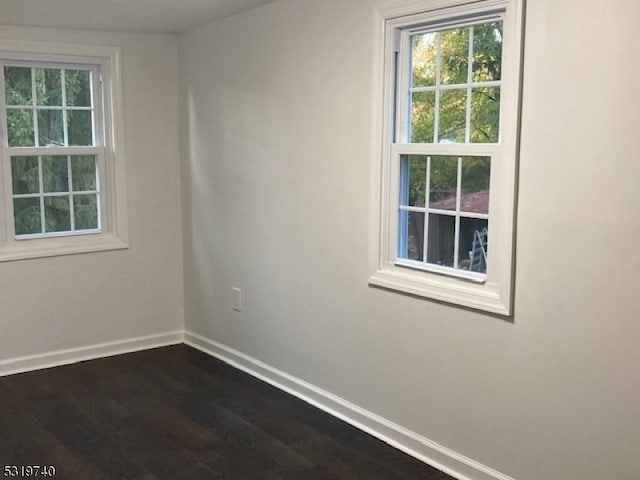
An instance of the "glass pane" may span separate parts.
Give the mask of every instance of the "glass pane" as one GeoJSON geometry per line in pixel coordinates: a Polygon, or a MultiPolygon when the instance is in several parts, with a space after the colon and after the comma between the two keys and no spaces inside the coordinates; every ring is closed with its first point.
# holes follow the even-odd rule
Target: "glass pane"
{"type": "Polygon", "coordinates": [[[88,155],[86,156],[72,156],[71,160],[72,180],[72,187],[74,192],[83,191],[96,191],[96,157],[92,155],[88,155]]]}
{"type": "Polygon", "coordinates": [[[34,156],[19,156],[11,158],[12,194],[17,195],[39,193],[39,181],[38,158],[34,156]]]}
{"type": "Polygon", "coordinates": [[[99,224],[98,219],[98,199],[96,194],[90,194],[86,195],[74,195],[73,201],[74,205],[74,215],[75,229],[80,230],[97,229],[99,224]]]}
{"type": "Polygon", "coordinates": [[[89,146],[93,144],[92,112],[85,110],[71,110],[67,112],[68,118],[68,140],[70,146],[89,146]]]}
{"type": "Polygon", "coordinates": [[[500,92],[500,87],[485,87],[472,89],[471,131],[471,143],[497,143],[499,139],[500,92]]]}
{"type": "Polygon", "coordinates": [[[62,110],[38,110],[38,128],[39,146],[64,146],[64,135],[63,114],[62,110]]]}
{"type": "Polygon", "coordinates": [[[87,70],[65,70],[66,100],[66,106],[74,106],[91,107],[91,72],[87,70]]]}
{"type": "Polygon", "coordinates": [[[467,97],[467,89],[454,89],[452,90],[444,90],[440,91],[440,100],[439,133],[438,137],[440,143],[465,143],[466,121],[467,97]]]}
{"type": "Polygon", "coordinates": [[[10,67],[4,67],[5,89],[5,97],[7,105],[19,105],[21,106],[32,105],[32,91],[31,68],[27,67],[10,67]]]}
{"type": "Polygon", "coordinates": [[[411,113],[411,134],[410,143],[433,143],[434,139],[435,107],[435,92],[418,92],[412,94],[411,113]]]}
{"type": "Polygon", "coordinates": [[[401,171],[402,180],[401,197],[401,205],[407,205],[412,206],[425,207],[427,166],[427,156],[419,155],[412,155],[410,156],[404,156],[402,160],[401,171]]]}
{"type": "Polygon", "coordinates": [[[46,232],[53,232],[70,231],[71,227],[69,196],[44,197],[45,213],[45,228],[46,232]]]}
{"type": "Polygon", "coordinates": [[[69,192],[68,167],[67,156],[50,156],[48,157],[42,157],[43,185],[43,190],[45,193],[58,192],[69,192]]]}
{"type": "Polygon", "coordinates": [[[433,86],[436,84],[437,46],[437,33],[428,33],[426,34],[411,36],[412,48],[412,87],[418,87],[433,86]]]}
{"type": "Polygon", "coordinates": [[[461,218],[460,221],[459,251],[458,268],[486,274],[486,265],[488,249],[487,247],[488,239],[488,221],[483,219],[461,218]]]}
{"type": "Polygon", "coordinates": [[[36,90],[37,106],[62,106],[62,93],[61,70],[57,69],[49,69],[35,68],[36,90]]]}
{"type": "Polygon", "coordinates": [[[17,198],[13,200],[14,212],[15,235],[21,235],[42,233],[41,227],[40,204],[40,199],[36,197],[37,198],[17,198]]]}
{"type": "Polygon", "coordinates": [[[33,121],[33,111],[24,109],[6,109],[7,119],[8,141],[9,147],[35,146],[35,141],[33,121]]]}
{"type": "Polygon", "coordinates": [[[434,209],[451,210],[456,210],[458,171],[458,157],[434,156],[431,160],[431,165],[429,195],[429,207],[434,209]]]}
{"type": "Polygon", "coordinates": [[[419,261],[423,261],[424,243],[424,224],[425,214],[421,212],[409,212],[404,210],[400,212],[400,234],[399,257],[419,261]]]}
{"type": "Polygon", "coordinates": [[[473,27],[474,31],[473,50],[473,82],[501,80],[502,33],[502,22],[495,22],[473,27]]]}
{"type": "Polygon", "coordinates": [[[489,206],[490,159],[489,157],[465,157],[462,159],[461,200],[461,211],[487,214],[489,206]]]}
{"type": "Polygon", "coordinates": [[[468,79],[469,34],[469,28],[461,28],[444,31],[440,33],[441,45],[441,51],[440,74],[441,84],[445,85],[466,83],[468,79]]]}
{"type": "Polygon", "coordinates": [[[451,267],[453,266],[455,241],[455,217],[449,215],[429,214],[428,237],[428,263],[451,267]]]}

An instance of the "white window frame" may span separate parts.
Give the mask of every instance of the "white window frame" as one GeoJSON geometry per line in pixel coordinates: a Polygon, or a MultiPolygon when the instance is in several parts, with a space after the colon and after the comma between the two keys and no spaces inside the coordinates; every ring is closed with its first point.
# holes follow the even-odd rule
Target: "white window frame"
{"type": "MultiPolygon", "coordinates": [[[[119,48],[111,47],[41,43],[0,39],[0,60],[16,65],[37,66],[45,64],[53,68],[67,68],[73,65],[89,69],[98,74],[94,82],[94,108],[95,130],[94,147],[9,147],[4,111],[0,113],[0,262],[42,257],[122,249],[128,248],[128,230],[126,184],[126,165],[124,151],[124,133],[119,48]],[[18,150],[21,155],[73,155],[91,154],[97,156],[100,223],[98,230],[63,232],[58,234],[14,236],[14,227],[10,151],[15,155],[18,150]]],[[[3,82],[0,76],[1,95],[5,95],[3,82]]]]}
{"type": "Polygon", "coordinates": [[[375,87],[378,99],[374,108],[375,148],[376,153],[373,174],[374,210],[372,216],[372,248],[370,285],[506,316],[512,314],[515,224],[515,206],[519,127],[520,89],[524,0],[406,0],[377,8],[375,16],[376,53],[375,87]],[[498,13],[503,21],[503,45],[501,78],[500,123],[499,143],[490,144],[410,143],[400,134],[404,131],[399,125],[407,114],[406,107],[399,102],[397,93],[408,82],[407,53],[402,54],[400,44],[404,40],[408,49],[409,32],[422,30],[428,25],[443,29],[472,24],[475,19],[498,13]],[[398,257],[400,182],[400,160],[402,155],[456,156],[475,155],[491,157],[489,220],[489,250],[486,275],[432,265],[422,265],[398,257]]]}

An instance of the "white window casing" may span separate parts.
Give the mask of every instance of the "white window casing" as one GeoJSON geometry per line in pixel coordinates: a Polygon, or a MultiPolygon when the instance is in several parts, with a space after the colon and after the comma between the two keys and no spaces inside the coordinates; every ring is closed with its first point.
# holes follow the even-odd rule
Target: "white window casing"
{"type": "MultiPolygon", "coordinates": [[[[44,67],[56,69],[69,69],[75,67],[92,71],[93,145],[68,147],[54,145],[35,147],[9,147],[5,99],[1,102],[4,107],[0,115],[0,262],[32,258],[111,250],[128,248],[128,232],[126,186],[126,164],[124,152],[124,133],[120,63],[120,52],[118,48],[101,46],[56,44],[0,39],[0,63],[9,66],[44,67]],[[97,160],[97,180],[96,191],[99,215],[97,228],[77,231],[73,230],[59,233],[45,233],[37,235],[15,235],[13,213],[11,159],[12,155],[40,157],[49,156],[69,156],[70,160],[75,155],[93,155],[97,160]]],[[[5,96],[4,73],[0,78],[1,95],[5,96]]],[[[66,114],[64,114],[65,129],[64,134],[66,138],[66,114]]]]}
{"type": "MultiPolygon", "coordinates": [[[[373,197],[370,285],[438,301],[507,316],[512,314],[516,198],[520,115],[520,99],[524,0],[412,0],[391,3],[375,10],[376,57],[374,119],[374,162],[372,183],[373,197]],[[411,83],[409,66],[410,35],[421,31],[439,31],[501,19],[503,30],[499,109],[499,140],[494,143],[469,143],[469,110],[467,110],[466,142],[460,143],[438,143],[436,130],[434,143],[411,143],[406,122],[410,115],[408,102],[402,102],[411,83]],[[485,272],[479,273],[440,266],[426,261],[416,262],[399,256],[399,212],[403,209],[429,212],[428,208],[418,209],[400,206],[401,158],[407,155],[462,157],[467,156],[483,156],[491,159],[488,215],[477,215],[488,220],[489,241],[485,272]]],[[[468,82],[460,86],[471,92],[472,82],[470,73],[468,82]]],[[[458,207],[460,194],[458,185],[458,207]]]]}

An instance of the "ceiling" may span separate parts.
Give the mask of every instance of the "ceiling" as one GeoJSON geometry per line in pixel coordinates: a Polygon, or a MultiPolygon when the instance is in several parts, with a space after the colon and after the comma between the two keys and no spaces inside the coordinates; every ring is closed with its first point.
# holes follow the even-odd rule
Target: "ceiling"
{"type": "Polygon", "coordinates": [[[273,0],[0,0],[0,24],[11,25],[114,31],[160,33],[176,33],[267,3],[273,0]]]}

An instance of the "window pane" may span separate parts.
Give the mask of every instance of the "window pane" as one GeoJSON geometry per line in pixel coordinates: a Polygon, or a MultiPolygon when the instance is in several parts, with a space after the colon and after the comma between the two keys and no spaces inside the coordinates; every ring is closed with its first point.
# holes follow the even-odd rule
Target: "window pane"
{"type": "Polygon", "coordinates": [[[87,70],[66,70],[65,73],[66,97],[66,106],[74,106],[91,107],[91,72],[87,70]]]}
{"type": "Polygon", "coordinates": [[[419,155],[412,155],[410,156],[404,156],[402,160],[401,173],[403,180],[401,195],[401,205],[407,205],[412,206],[425,207],[427,166],[427,156],[419,155]]]}
{"type": "Polygon", "coordinates": [[[88,146],[93,145],[92,111],[84,110],[71,110],[67,112],[68,118],[68,140],[70,146],[88,146]]]}
{"type": "Polygon", "coordinates": [[[40,189],[39,180],[38,157],[34,156],[18,156],[16,157],[11,157],[12,194],[17,195],[39,193],[40,189]]]}
{"type": "Polygon", "coordinates": [[[444,31],[440,33],[441,45],[441,51],[440,74],[441,84],[445,85],[466,83],[468,79],[469,33],[469,28],[462,28],[444,31]]]}
{"type": "Polygon", "coordinates": [[[431,164],[429,196],[429,207],[434,209],[451,210],[456,210],[458,171],[458,157],[436,156],[432,157],[431,164]]]}
{"type": "Polygon", "coordinates": [[[440,143],[465,143],[466,120],[467,100],[467,89],[454,89],[452,90],[444,90],[440,91],[440,110],[438,136],[440,143]]]}
{"type": "Polygon", "coordinates": [[[98,203],[97,194],[89,194],[87,195],[74,195],[73,201],[74,203],[74,215],[75,229],[78,230],[98,229],[98,203]]]}
{"type": "Polygon", "coordinates": [[[35,141],[33,121],[33,111],[24,109],[7,109],[7,117],[8,143],[9,147],[35,146],[35,141]]]}
{"type": "Polygon", "coordinates": [[[449,267],[453,267],[454,259],[455,237],[455,217],[449,215],[429,214],[428,237],[428,263],[431,263],[449,267]]]}
{"type": "Polygon", "coordinates": [[[433,143],[434,139],[435,105],[435,92],[419,92],[412,94],[411,113],[411,136],[410,141],[413,143],[433,143]]]}
{"type": "Polygon", "coordinates": [[[5,89],[5,97],[7,105],[19,105],[21,106],[32,105],[32,93],[31,68],[25,67],[4,67],[5,89]]]}
{"type": "Polygon", "coordinates": [[[18,235],[41,233],[40,199],[37,197],[35,198],[17,198],[13,200],[14,212],[14,216],[15,234],[18,235]]]}
{"type": "Polygon", "coordinates": [[[61,70],[57,69],[49,69],[35,68],[36,90],[37,106],[62,106],[62,93],[61,70]]]}
{"type": "Polygon", "coordinates": [[[497,143],[499,139],[500,92],[500,87],[484,87],[472,89],[471,131],[471,143],[497,143]]]}
{"type": "Polygon", "coordinates": [[[63,114],[62,110],[38,110],[38,128],[39,146],[64,146],[64,135],[63,114]]]}
{"type": "Polygon", "coordinates": [[[494,22],[474,27],[473,54],[473,81],[475,82],[501,80],[502,33],[502,22],[494,22]]]}
{"type": "Polygon", "coordinates": [[[43,185],[43,190],[45,193],[58,192],[69,192],[68,167],[67,156],[50,156],[48,157],[42,157],[43,185]]]}
{"type": "Polygon", "coordinates": [[[421,212],[411,212],[402,210],[400,213],[400,247],[399,257],[419,261],[423,261],[424,243],[424,230],[425,214],[421,212]]]}
{"type": "Polygon", "coordinates": [[[74,192],[83,191],[95,191],[97,182],[96,181],[96,157],[92,155],[85,156],[71,156],[72,182],[72,187],[74,192]]]}
{"type": "Polygon", "coordinates": [[[437,33],[429,33],[425,34],[411,36],[412,48],[412,55],[411,59],[412,67],[412,86],[419,87],[433,86],[436,84],[437,52],[437,33]]]}
{"type": "Polygon", "coordinates": [[[461,204],[460,209],[462,211],[487,214],[489,205],[490,160],[490,157],[464,157],[462,160],[462,179],[461,204]]]}
{"type": "Polygon", "coordinates": [[[488,235],[487,231],[488,227],[488,221],[483,219],[461,218],[460,221],[459,252],[458,268],[468,270],[480,273],[486,273],[486,265],[488,249],[487,250],[488,235]]]}
{"type": "Polygon", "coordinates": [[[53,232],[70,231],[71,227],[69,196],[44,197],[45,213],[45,226],[46,232],[53,232]]]}

